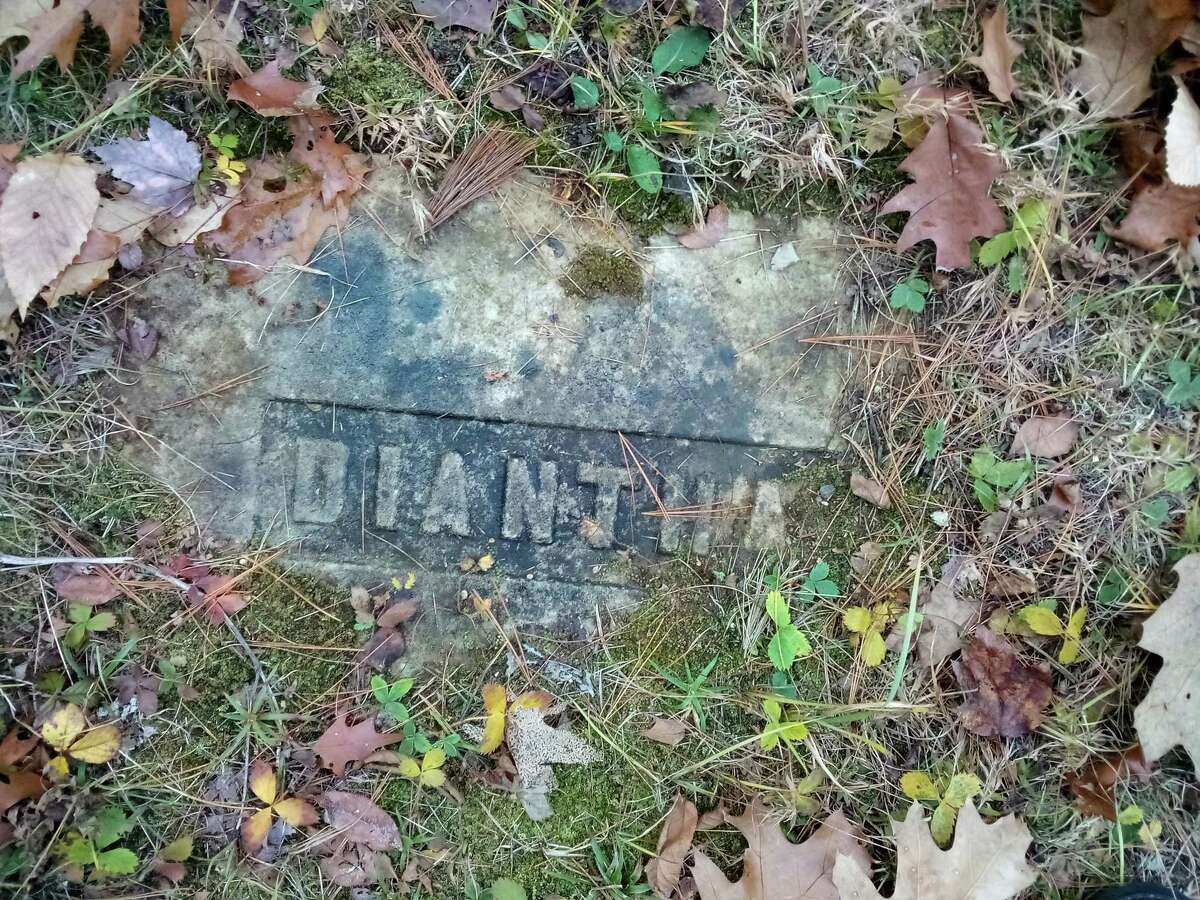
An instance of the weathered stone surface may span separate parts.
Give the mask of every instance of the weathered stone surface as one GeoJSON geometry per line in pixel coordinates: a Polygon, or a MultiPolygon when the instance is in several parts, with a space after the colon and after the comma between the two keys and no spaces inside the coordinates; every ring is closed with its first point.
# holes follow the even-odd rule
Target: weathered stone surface
{"type": "Polygon", "coordinates": [[[307,265],[272,272],[251,289],[228,288],[220,263],[180,261],[143,285],[140,313],[162,333],[157,357],[125,395],[152,440],[132,452],[185,496],[207,529],[230,538],[296,541],[292,555],[347,577],[375,581],[411,568],[448,598],[470,589],[506,596],[510,614],[533,622],[589,617],[596,605],[623,605],[637,598],[631,573],[640,559],[772,544],[782,539],[791,470],[830,441],[844,363],[838,351],[800,339],[837,330],[842,297],[831,227],[815,220],[788,227],[734,212],[727,238],[710,250],[690,251],[665,234],[644,244],[596,222],[569,219],[535,179],[514,183],[445,226],[427,244],[411,241],[413,194],[401,174],[381,173],[354,221],[307,265]],[[579,265],[605,256],[622,269],[615,294],[579,265]],[[487,575],[458,573],[459,560],[490,551],[498,563],[487,575]],[[769,264],[778,247],[790,239],[799,258],[782,271],[769,264]],[[587,274],[587,292],[572,289],[587,274]]]}

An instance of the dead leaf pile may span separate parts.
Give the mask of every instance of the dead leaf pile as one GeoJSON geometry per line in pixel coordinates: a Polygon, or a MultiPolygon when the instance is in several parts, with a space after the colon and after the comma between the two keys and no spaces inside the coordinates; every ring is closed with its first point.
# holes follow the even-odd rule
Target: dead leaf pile
{"type": "Polygon", "coordinates": [[[1196,663],[1196,641],[1200,631],[1200,554],[1193,553],[1180,560],[1175,566],[1178,584],[1174,592],[1144,623],[1139,646],[1161,657],[1163,662],[1146,696],[1135,709],[1134,722],[1145,758],[1151,764],[1177,745],[1182,745],[1195,766],[1200,766],[1200,667],[1196,663]]]}
{"type": "MultiPolygon", "coordinates": [[[[1025,854],[1032,840],[1025,823],[1009,815],[988,826],[983,822],[972,801],[968,800],[958,812],[953,845],[946,851],[938,847],[924,822],[923,809],[919,801],[912,804],[904,821],[894,828],[897,849],[896,878],[891,900],[968,900],[985,896],[990,900],[1007,900],[1018,896],[1036,880],[1036,872],[1026,861],[1025,854]]],[[[840,893],[829,896],[864,900],[883,900],[883,896],[872,882],[869,863],[844,852],[835,860],[832,881],[840,893]]]]}
{"type": "Polygon", "coordinates": [[[349,792],[330,790],[321,799],[326,821],[335,832],[335,837],[326,846],[330,852],[320,860],[320,867],[324,875],[340,886],[354,888],[392,879],[395,874],[385,851],[403,847],[402,837],[393,817],[366,796],[349,792]]]}

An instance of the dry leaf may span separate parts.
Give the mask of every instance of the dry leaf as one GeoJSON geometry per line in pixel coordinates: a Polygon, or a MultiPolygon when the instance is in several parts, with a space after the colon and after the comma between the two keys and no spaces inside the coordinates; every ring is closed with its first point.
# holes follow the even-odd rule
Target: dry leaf
{"type": "Polygon", "coordinates": [[[663,90],[663,97],[672,113],[677,119],[685,119],[694,110],[709,106],[719,109],[724,107],[728,99],[726,94],[707,81],[695,81],[682,84],[669,86],[663,90]]]}
{"type": "Polygon", "coordinates": [[[293,180],[288,179],[282,166],[269,160],[251,162],[243,183],[241,202],[226,212],[221,228],[211,233],[206,239],[221,249],[227,258],[230,284],[238,285],[249,284],[264,276],[272,266],[287,258],[298,264],[305,264],[327,228],[343,224],[349,215],[346,205],[340,202],[331,210],[320,201],[321,180],[310,171],[293,180]]]}
{"type": "Polygon", "coordinates": [[[1182,80],[1176,79],[1177,92],[1165,130],[1166,175],[1173,184],[1188,188],[1200,187],[1200,108],[1182,80]]]}
{"type": "Polygon", "coordinates": [[[850,489],[854,495],[882,509],[890,508],[892,504],[885,488],[875,480],[855,471],[850,478],[850,489]]]}
{"type": "Polygon", "coordinates": [[[35,28],[35,20],[44,13],[53,8],[55,0],[6,0],[0,7],[0,44],[11,37],[29,37],[31,29],[35,28]]]}
{"type": "Polygon", "coordinates": [[[298,82],[287,79],[281,73],[281,62],[277,59],[251,75],[234,81],[230,84],[227,95],[229,100],[243,102],[263,116],[295,116],[317,109],[316,97],[323,87],[317,82],[298,82]]]}
{"type": "Polygon", "coordinates": [[[70,264],[84,244],[99,206],[100,196],[95,184],[96,172],[81,157],[48,154],[24,159],[18,163],[0,200],[0,263],[18,312],[23,318],[35,295],[70,264]]]}
{"type": "Polygon", "coordinates": [[[119,588],[107,574],[71,574],[56,583],[56,590],[59,597],[72,603],[96,606],[109,602],[120,594],[119,588]]]}
{"type": "Polygon", "coordinates": [[[600,760],[600,754],[585,741],[564,727],[553,727],[545,722],[545,716],[559,710],[553,707],[547,709],[535,694],[527,694],[531,702],[524,702],[519,698],[511,704],[506,717],[505,739],[517,770],[519,795],[532,819],[544,818],[550,814],[548,797],[557,784],[551,764],[587,764],[600,760]]]}
{"type": "Polygon", "coordinates": [[[1172,594],[1144,623],[1140,647],[1163,658],[1163,663],[1146,695],[1134,711],[1134,723],[1147,761],[1155,762],[1174,746],[1182,745],[1196,767],[1200,767],[1200,667],[1196,664],[1197,644],[1200,639],[1200,554],[1193,553],[1180,560],[1174,567],[1179,583],[1172,594]]]}
{"type": "Polygon", "coordinates": [[[645,871],[647,881],[658,897],[670,900],[678,887],[684,863],[690,851],[698,820],[698,813],[694,804],[681,794],[677,794],[673,804],[665,819],[658,839],[655,856],[647,863],[645,871]]]}
{"type": "Polygon", "coordinates": [[[395,881],[396,874],[387,855],[356,844],[349,844],[337,849],[332,855],[322,858],[319,864],[322,873],[334,883],[342,887],[357,888],[372,884],[395,881]]]}
{"type": "Polygon", "coordinates": [[[1102,755],[1078,772],[1066,774],[1065,781],[1075,797],[1075,807],[1082,815],[1103,817],[1111,821],[1117,821],[1115,786],[1119,782],[1132,777],[1142,782],[1148,781],[1152,771],[1139,744],[1127,749],[1102,755]]]}
{"type": "Polygon", "coordinates": [[[196,611],[203,615],[214,625],[221,625],[226,618],[245,608],[247,602],[242,594],[231,590],[235,580],[230,576],[218,575],[204,575],[194,580],[186,594],[187,601],[196,611]]]}
{"type": "Polygon", "coordinates": [[[1037,583],[1034,577],[1027,572],[1014,569],[1003,569],[992,573],[988,581],[988,592],[993,596],[1011,599],[1028,596],[1037,592],[1037,583]]]}
{"type": "Polygon", "coordinates": [[[193,205],[180,215],[163,215],[152,220],[148,229],[151,236],[166,247],[174,247],[194,242],[200,235],[219,229],[227,212],[240,201],[242,185],[232,188],[227,188],[224,196],[213,195],[204,205],[193,205]]]}
{"type": "Polygon", "coordinates": [[[1078,438],[1080,428],[1068,415],[1058,414],[1051,416],[1032,416],[1024,421],[1015,434],[1010,451],[1010,455],[1019,455],[1027,452],[1034,456],[1053,458],[1064,456],[1072,450],[1078,438]]]}
{"type": "Polygon", "coordinates": [[[499,0],[413,0],[413,11],[418,15],[432,18],[436,28],[443,29],[452,26],[460,26],[485,34],[490,33],[499,0]]]}
{"type": "Polygon", "coordinates": [[[182,35],[191,38],[192,46],[205,69],[216,71],[233,71],[243,78],[250,77],[252,71],[237,48],[244,37],[243,27],[233,8],[227,13],[220,13],[199,0],[189,0],[187,18],[182,27],[182,35]]]}
{"type": "MultiPolygon", "coordinates": [[[[983,823],[972,800],[968,800],[958,812],[953,845],[948,851],[938,848],[924,822],[922,805],[914,800],[903,823],[896,825],[894,830],[897,848],[896,879],[891,900],[1006,900],[1017,897],[1036,880],[1036,872],[1024,859],[1032,837],[1023,822],[1010,815],[990,825],[983,823]]],[[[841,897],[862,900],[884,900],[872,883],[869,863],[859,862],[849,856],[840,856],[834,869],[833,878],[841,897]]]]}
{"type": "Polygon", "coordinates": [[[151,221],[155,210],[127,197],[123,196],[115,198],[102,198],[87,239],[75,258],[40,296],[52,307],[63,297],[74,294],[85,295],[108,280],[109,271],[117,261],[122,248],[139,240],[151,221]]]}
{"type": "Polygon", "coordinates": [[[376,731],[373,718],[367,718],[353,726],[347,724],[347,715],[338,716],[313,745],[312,750],[321,757],[321,766],[329,769],[336,775],[343,775],[348,762],[363,760],[377,750],[403,739],[403,734],[381,734],[376,731]]]}
{"type": "Polygon", "coordinates": [[[738,817],[726,814],[725,819],[741,831],[748,845],[743,857],[742,878],[732,884],[716,865],[699,849],[695,854],[693,873],[701,900],[840,900],[833,879],[835,861],[845,858],[850,866],[870,870],[870,858],[859,842],[860,831],[839,811],[829,816],[809,839],[800,844],[791,844],[778,824],[770,820],[770,813],[757,795],[738,817]]]}
{"type": "Polygon", "coordinates": [[[969,698],[960,709],[961,722],[968,731],[986,737],[1021,737],[1036,729],[1041,724],[1044,709],[1052,699],[1051,680],[1048,668],[1029,665],[1021,661],[1014,647],[985,628],[979,628],[972,642],[965,647],[956,669],[959,681],[969,698]]]}
{"type": "Polygon", "coordinates": [[[1083,15],[1081,57],[1080,65],[1068,74],[1068,79],[1081,93],[1093,110],[1101,110],[1106,117],[1119,117],[1132,114],[1151,93],[1151,72],[1155,58],[1183,33],[1192,17],[1190,12],[1184,16],[1162,17],[1155,14],[1153,0],[1115,0],[1107,14],[1102,16],[1083,15]]]}
{"type": "Polygon", "coordinates": [[[1023,46],[1008,35],[1007,28],[1007,7],[1002,1],[991,15],[984,17],[981,24],[983,47],[980,56],[971,57],[968,61],[982,70],[987,77],[989,91],[1001,101],[1010,102],[1017,87],[1012,71],[1013,62],[1023,51],[1023,46]]]}
{"type": "Polygon", "coordinates": [[[402,839],[393,817],[366,796],[347,792],[330,790],[323,795],[322,802],[328,822],[343,837],[354,843],[363,845],[373,850],[387,850],[402,847],[402,839]]]}
{"type": "Polygon", "coordinates": [[[127,138],[96,148],[95,152],[112,170],[114,176],[130,184],[132,188],[130,195],[133,199],[158,209],[181,213],[191,203],[195,182],[201,167],[200,150],[184,133],[157,117],[151,116],[146,139],[140,141],[127,138]]]}
{"type": "Polygon", "coordinates": [[[0,815],[2,815],[15,805],[25,800],[39,798],[46,791],[46,784],[40,774],[30,771],[9,772],[6,776],[6,780],[0,780],[0,815]]]}
{"type": "Polygon", "coordinates": [[[686,233],[678,237],[679,244],[689,249],[700,249],[709,248],[717,245],[728,231],[729,211],[725,204],[718,204],[708,211],[705,224],[694,226],[686,233]]]}
{"type": "Polygon", "coordinates": [[[1006,228],[1005,216],[989,195],[990,185],[1004,170],[1003,162],[983,148],[983,131],[967,117],[969,96],[965,91],[925,88],[921,92],[925,98],[939,96],[945,101],[945,113],[936,115],[925,137],[899,167],[915,180],[884,205],[882,213],[907,211],[911,214],[896,245],[903,252],[923,240],[932,240],[937,247],[936,266],[943,269],[967,267],[971,264],[970,245],[973,238],[993,236],[1006,228]]]}
{"type": "Polygon", "coordinates": [[[293,119],[291,125],[293,144],[290,155],[320,178],[322,202],[329,208],[340,194],[351,196],[360,188],[367,169],[365,161],[360,154],[353,153],[350,146],[337,142],[333,132],[334,119],[326,113],[318,112],[303,115],[293,119]]]}
{"type": "Polygon", "coordinates": [[[1166,249],[1173,241],[1185,246],[1200,234],[1200,188],[1184,188],[1165,180],[1161,183],[1146,187],[1135,194],[1126,217],[1117,228],[1108,229],[1109,234],[1115,239],[1149,252],[1156,252],[1166,249]]]}
{"type": "Polygon", "coordinates": [[[664,718],[655,716],[652,726],[640,732],[642,737],[670,746],[677,746],[683,739],[687,730],[684,722],[674,718],[664,718]]]}
{"type": "Polygon", "coordinates": [[[748,0],[693,0],[694,4],[692,11],[692,22],[718,32],[724,30],[746,7],[748,0]]]}
{"type": "Polygon", "coordinates": [[[980,574],[973,557],[952,552],[942,569],[939,581],[932,589],[927,600],[921,607],[922,618],[916,638],[917,658],[922,665],[932,668],[963,647],[961,636],[966,627],[979,615],[980,602],[960,599],[959,593],[967,581],[979,581],[980,574]]]}
{"type": "Polygon", "coordinates": [[[145,716],[155,715],[159,706],[159,692],[161,688],[161,678],[139,667],[131,672],[113,678],[113,684],[117,687],[119,703],[127,705],[136,698],[138,711],[145,716]]]}

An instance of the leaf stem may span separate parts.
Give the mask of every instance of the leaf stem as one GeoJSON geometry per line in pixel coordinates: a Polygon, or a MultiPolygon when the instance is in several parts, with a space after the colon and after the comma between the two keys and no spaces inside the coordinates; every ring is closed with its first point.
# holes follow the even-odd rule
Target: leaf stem
{"type": "Polygon", "coordinates": [[[913,580],[910,592],[909,607],[905,622],[905,627],[901,649],[887,699],[889,703],[895,701],[900,691],[904,671],[911,646],[912,636],[915,629],[916,619],[916,610],[923,559],[923,550],[919,548],[915,565],[913,580]]]}

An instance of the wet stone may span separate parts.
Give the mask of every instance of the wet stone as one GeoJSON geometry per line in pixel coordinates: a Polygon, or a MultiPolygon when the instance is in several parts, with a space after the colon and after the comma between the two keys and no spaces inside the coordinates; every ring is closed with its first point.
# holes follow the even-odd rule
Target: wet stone
{"type": "Polygon", "coordinates": [[[151,440],[127,451],[181,493],[207,531],[222,538],[288,545],[291,559],[341,579],[372,585],[414,570],[431,604],[452,613],[464,592],[502,598],[514,620],[574,630],[588,627],[598,610],[637,602],[640,569],[674,557],[758,551],[786,541],[788,504],[799,489],[791,475],[834,440],[834,411],[847,362],[838,350],[805,338],[838,331],[844,297],[832,225],[816,220],[785,223],[733,212],[728,235],[715,248],[692,251],[665,234],[643,242],[614,226],[565,216],[546,186],[526,176],[444,226],[428,243],[411,240],[413,192],[401,173],[379,173],[350,225],[305,266],[279,269],[248,289],[227,287],[221,264],[197,259],[168,266],[143,286],[139,312],[161,335],[158,354],[122,394],[151,440]],[[489,552],[497,562],[487,573],[462,573],[459,562],[489,552]],[[790,241],[799,259],[782,271],[769,265],[777,248],[790,241]],[[586,291],[571,282],[587,271],[586,291]]]}

